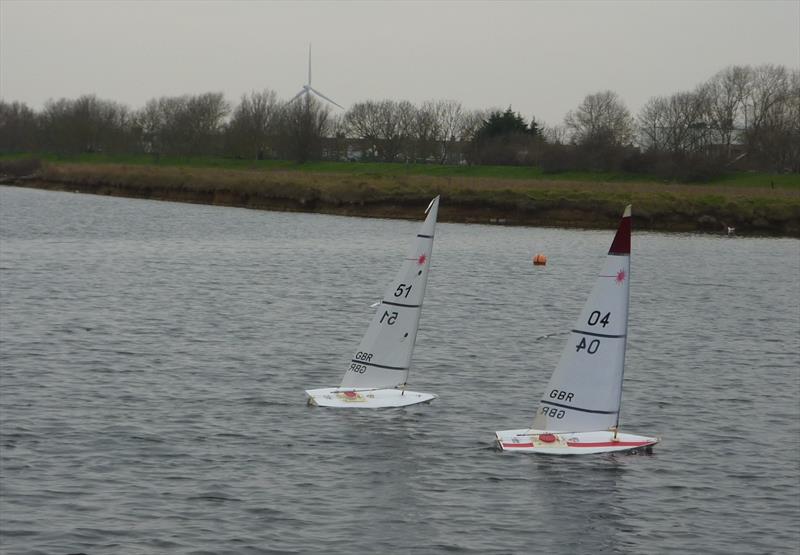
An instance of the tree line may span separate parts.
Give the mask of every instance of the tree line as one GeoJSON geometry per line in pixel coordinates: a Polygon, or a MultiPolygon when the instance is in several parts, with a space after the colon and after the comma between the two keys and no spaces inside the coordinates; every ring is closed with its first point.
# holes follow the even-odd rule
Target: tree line
{"type": "Polygon", "coordinates": [[[668,178],[704,179],[731,169],[800,172],[800,71],[776,65],[730,66],[689,91],[651,98],[635,117],[615,91],[602,91],[590,94],[557,125],[549,126],[508,109],[467,109],[457,100],[433,100],[416,105],[405,100],[364,100],[341,112],[310,96],[286,103],[270,89],[243,95],[235,105],[226,100],[221,92],[151,99],[139,110],[88,94],[75,99],[49,100],[39,112],[23,103],[0,101],[0,152],[47,152],[65,154],[100,152],[111,154],[148,153],[155,157],[207,155],[257,159],[348,160],[450,164],[538,165],[548,172],[575,170],[624,171],[650,173],[668,178]]]}

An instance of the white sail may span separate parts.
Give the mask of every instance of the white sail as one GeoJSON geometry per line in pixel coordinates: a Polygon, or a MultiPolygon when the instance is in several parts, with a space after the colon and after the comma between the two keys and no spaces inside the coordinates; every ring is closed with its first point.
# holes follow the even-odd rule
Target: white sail
{"type": "Polygon", "coordinates": [[[403,386],[406,382],[413,352],[430,266],[439,201],[438,196],[428,205],[427,216],[412,245],[399,271],[386,290],[368,329],[353,357],[341,383],[341,388],[393,388],[403,386]]]}
{"type": "Polygon", "coordinates": [[[626,209],[606,260],[588,299],[569,336],[558,364],[540,402],[532,428],[537,430],[577,432],[606,430],[617,426],[621,400],[628,317],[630,264],[631,205],[626,209]]]}

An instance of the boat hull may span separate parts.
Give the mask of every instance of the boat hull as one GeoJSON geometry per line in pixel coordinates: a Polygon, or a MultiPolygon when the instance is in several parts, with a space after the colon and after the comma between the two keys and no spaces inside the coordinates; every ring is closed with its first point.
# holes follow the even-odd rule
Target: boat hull
{"type": "Polygon", "coordinates": [[[306,390],[309,405],[324,407],[358,409],[394,408],[410,406],[433,401],[437,396],[433,394],[395,389],[364,389],[342,388],[323,388],[321,389],[306,390]]]}
{"type": "Polygon", "coordinates": [[[504,451],[542,454],[551,455],[581,455],[616,452],[651,452],[652,446],[658,443],[660,438],[644,436],[620,432],[615,435],[613,431],[567,432],[549,432],[541,430],[523,429],[496,431],[496,440],[500,449],[504,451]]]}

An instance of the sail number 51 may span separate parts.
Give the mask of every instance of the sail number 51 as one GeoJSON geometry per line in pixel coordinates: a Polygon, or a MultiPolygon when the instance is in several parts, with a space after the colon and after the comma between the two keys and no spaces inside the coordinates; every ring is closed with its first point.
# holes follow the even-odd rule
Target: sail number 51
{"type": "Polygon", "coordinates": [[[407,285],[401,282],[394,293],[394,297],[399,297],[404,296],[404,299],[408,297],[413,286],[414,285],[407,285]]]}

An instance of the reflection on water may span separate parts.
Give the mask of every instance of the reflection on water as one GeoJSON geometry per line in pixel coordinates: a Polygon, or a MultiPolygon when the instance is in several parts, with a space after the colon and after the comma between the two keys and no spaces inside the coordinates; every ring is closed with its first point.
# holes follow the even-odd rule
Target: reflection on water
{"type": "Polygon", "coordinates": [[[572,458],[566,459],[546,457],[537,457],[533,462],[535,470],[535,480],[531,482],[530,496],[540,500],[540,513],[546,517],[536,525],[543,532],[536,545],[561,552],[583,553],[592,551],[609,552],[619,545],[618,534],[626,532],[626,515],[621,504],[623,499],[618,484],[624,478],[625,464],[618,456],[606,455],[590,461],[572,458]],[[591,481],[585,478],[591,474],[591,481]]]}

